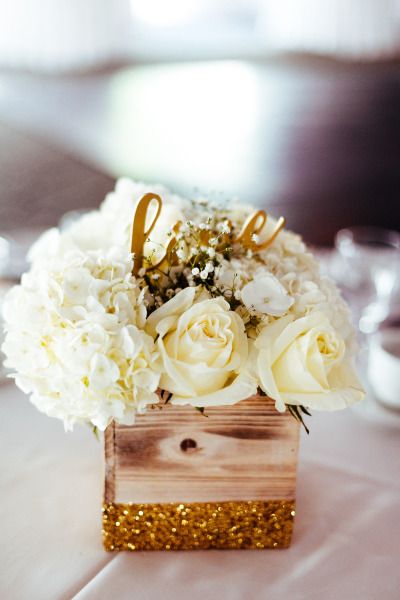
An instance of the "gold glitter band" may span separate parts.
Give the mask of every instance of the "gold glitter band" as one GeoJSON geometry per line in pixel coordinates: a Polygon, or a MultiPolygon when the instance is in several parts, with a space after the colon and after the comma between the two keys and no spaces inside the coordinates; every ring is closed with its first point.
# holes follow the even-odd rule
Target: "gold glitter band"
{"type": "Polygon", "coordinates": [[[242,501],[202,503],[136,504],[108,503],[103,505],[103,537],[105,549],[109,551],[120,550],[180,550],[217,548],[226,549],[287,548],[290,544],[295,513],[295,501],[271,501],[242,501]]]}

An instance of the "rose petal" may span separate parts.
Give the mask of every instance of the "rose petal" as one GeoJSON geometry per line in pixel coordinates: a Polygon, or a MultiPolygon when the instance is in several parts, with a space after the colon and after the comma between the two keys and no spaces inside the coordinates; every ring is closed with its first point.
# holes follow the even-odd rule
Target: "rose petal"
{"type": "Polygon", "coordinates": [[[177,405],[182,405],[189,404],[193,406],[200,407],[227,405],[232,405],[240,401],[255,395],[257,391],[257,382],[252,376],[247,373],[242,373],[229,385],[219,390],[212,393],[189,398],[176,395],[175,394],[171,400],[172,404],[177,405]]]}
{"type": "Polygon", "coordinates": [[[146,321],[146,331],[155,338],[157,334],[157,325],[163,318],[172,316],[173,315],[179,315],[183,312],[187,311],[192,305],[196,292],[196,288],[192,287],[187,287],[174,297],[151,314],[146,321]]]}

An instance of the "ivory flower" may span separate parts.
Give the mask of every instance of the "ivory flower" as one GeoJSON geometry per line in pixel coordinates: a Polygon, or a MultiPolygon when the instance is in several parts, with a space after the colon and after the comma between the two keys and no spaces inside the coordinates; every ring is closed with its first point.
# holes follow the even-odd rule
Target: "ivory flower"
{"type": "Polygon", "coordinates": [[[344,408],[361,399],[365,395],[354,371],[351,361],[347,359],[345,345],[342,338],[333,328],[323,313],[316,311],[294,321],[292,314],[284,317],[265,327],[256,340],[255,347],[257,354],[255,368],[261,387],[265,393],[275,400],[277,409],[283,412],[286,404],[303,405],[312,409],[323,410],[334,410],[344,408]]]}
{"type": "Polygon", "coordinates": [[[255,311],[277,317],[285,314],[293,304],[294,300],[290,297],[285,289],[281,284],[276,277],[269,273],[265,273],[257,277],[252,281],[244,286],[241,291],[241,298],[246,307],[251,311],[255,311]]]}
{"type": "Polygon", "coordinates": [[[177,404],[191,404],[198,407],[233,404],[254,394],[257,387],[255,379],[250,376],[247,370],[248,344],[243,322],[235,312],[231,311],[228,303],[221,297],[196,300],[197,288],[190,287],[183,290],[168,302],[151,314],[147,321],[147,331],[157,339],[157,345],[163,364],[160,386],[173,394],[172,403],[177,404]]]}
{"type": "Polygon", "coordinates": [[[143,294],[131,276],[132,262],[130,255],[114,249],[108,252],[71,252],[64,260],[56,259],[48,262],[45,267],[40,263],[29,273],[23,276],[21,285],[12,289],[5,301],[4,314],[6,325],[6,337],[2,348],[7,357],[4,365],[17,371],[14,376],[19,387],[31,395],[31,399],[38,409],[49,415],[63,419],[66,429],[71,429],[74,423],[88,422],[102,430],[113,420],[126,424],[132,424],[136,412],[142,412],[148,404],[158,402],[157,390],[160,377],[156,367],[157,355],[152,338],[142,330],[147,314],[142,302],[143,294]]]}
{"type": "MultiPolygon", "coordinates": [[[[137,413],[158,400],[157,387],[171,392],[175,404],[191,404],[198,407],[233,404],[254,394],[259,386],[275,400],[278,410],[284,410],[286,404],[300,404],[311,408],[331,410],[348,406],[364,395],[350,361],[357,347],[347,307],[334,283],[320,276],[318,264],[298,235],[283,229],[265,249],[248,249],[239,236],[255,209],[248,205],[211,203],[204,199],[190,201],[173,194],[159,184],[149,185],[122,178],[98,209],[87,213],[61,230],[54,228],[45,233],[28,253],[32,268],[8,296],[4,306],[6,366],[14,370],[13,377],[40,410],[64,420],[66,429],[84,421],[103,429],[113,420],[131,425],[137,413]],[[146,257],[132,275],[134,257],[130,254],[132,225],[137,204],[146,193],[156,193],[163,199],[160,213],[145,245],[137,244],[137,253],[146,257]],[[158,269],[149,269],[149,263],[159,262],[173,234],[178,244],[158,269]]],[[[269,239],[277,223],[269,215],[261,232],[249,232],[258,245],[269,239]]],[[[149,228],[157,214],[155,202],[148,207],[145,230],[149,228]]]]}

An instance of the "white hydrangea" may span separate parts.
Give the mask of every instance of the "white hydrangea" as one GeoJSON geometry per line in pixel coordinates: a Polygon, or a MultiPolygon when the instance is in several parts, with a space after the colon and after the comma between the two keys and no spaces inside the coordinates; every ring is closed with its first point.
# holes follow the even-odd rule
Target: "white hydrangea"
{"type": "Polygon", "coordinates": [[[15,376],[17,385],[25,392],[31,394],[31,400],[39,409],[49,415],[63,419],[66,429],[71,429],[74,423],[88,422],[102,430],[114,419],[122,424],[132,424],[136,412],[143,412],[147,405],[158,401],[157,390],[160,376],[156,368],[157,356],[152,338],[143,331],[147,311],[143,304],[143,295],[131,275],[132,261],[129,254],[114,248],[106,252],[99,250],[84,253],[76,249],[66,251],[63,257],[48,259],[45,268],[40,261],[22,279],[21,285],[12,289],[5,301],[4,314],[6,325],[6,338],[2,348],[7,357],[6,366],[18,372],[15,376]]]}
{"type": "Polygon", "coordinates": [[[187,215],[190,208],[190,202],[177,195],[170,192],[160,184],[147,184],[133,181],[127,178],[122,178],[117,181],[115,190],[107,194],[99,209],[85,214],[76,221],[71,223],[62,234],[56,227],[44,233],[32,247],[28,256],[30,262],[46,261],[51,257],[63,257],[68,250],[78,249],[84,251],[101,249],[105,251],[112,247],[117,247],[125,251],[129,249],[133,216],[138,202],[143,195],[151,192],[161,195],[163,202],[163,209],[157,224],[157,230],[152,232],[151,238],[154,243],[146,245],[147,254],[154,250],[158,251],[161,244],[165,243],[170,227],[175,224],[177,220],[183,219],[183,210],[187,215]]]}

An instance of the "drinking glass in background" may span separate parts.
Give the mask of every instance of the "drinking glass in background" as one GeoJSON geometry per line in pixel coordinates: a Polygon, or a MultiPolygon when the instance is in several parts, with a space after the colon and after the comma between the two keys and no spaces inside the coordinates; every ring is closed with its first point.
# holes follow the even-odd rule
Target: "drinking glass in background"
{"type": "Polygon", "coordinates": [[[400,233],[375,227],[365,227],[361,226],[341,230],[336,234],[335,245],[344,263],[339,282],[351,307],[360,331],[366,335],[375,333],[378,329],[380,324],[389,316],[391,299],[398,279],[400,267],[400,233]]]}
{"type": "Polygon", "coordinates": [[[337,280],[352,311],[355,322],[359,330],[359,368],[367,393],[367,397],[360,410],[375,420],[381,416],[377,410],[376,400],[386,408],[400,410],[399,386],[397,382],[400,378],[400,360],[398,356],[398,347],[393,345],[393,340],[400,340],[400,328],[394,327],[388,329],[388,324],[394,325],[399,318],[398,309],[392,303],[393,293],[399,284],[400,262],[400,232],[372,227],[354,227],[338,231],[334,244],[338,252],[336,268],[337,280]]]}

